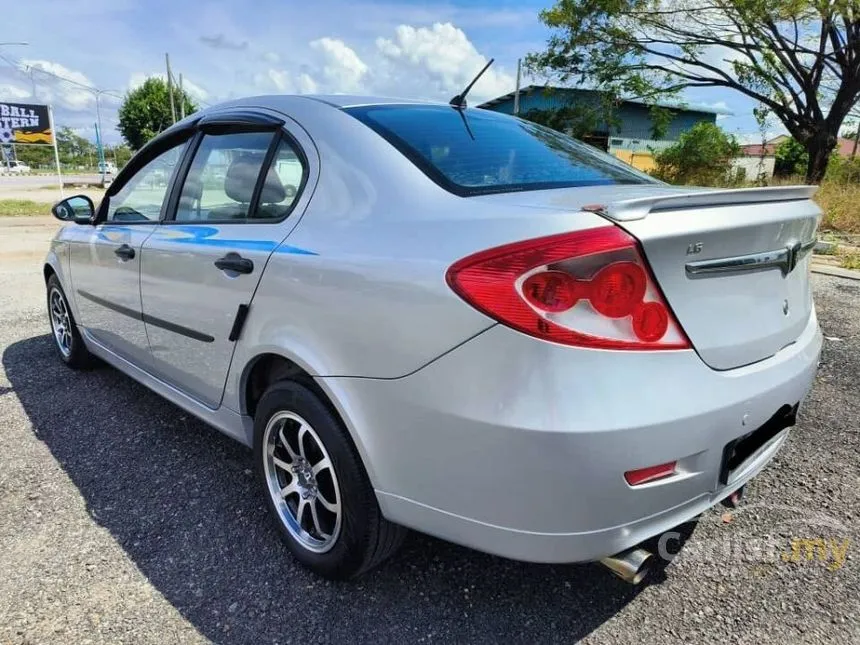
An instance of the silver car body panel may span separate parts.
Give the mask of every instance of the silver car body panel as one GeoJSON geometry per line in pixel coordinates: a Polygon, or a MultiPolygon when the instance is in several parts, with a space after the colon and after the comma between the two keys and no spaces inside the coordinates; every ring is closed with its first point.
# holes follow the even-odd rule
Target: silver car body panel
{"type": "Polygon", "coordinates": [[[812,384],[822,340],[814,314],[797,342],[766,361],[722,373],[706,366],[693,351],[623,352],[571,348],[545,343],[497,325],[409,377],[390,381],[348,378],[319,379],[331,397],[343,405],[342,414],[352,421],[369,460],[383,510],[396,521],[449,540],[517,559],[551,562],[589,560],[622,550],[690,519],[743,484],[773,456],[782,442],[776,440],[725,487],[718,482],[723,447],[727,442],[760,426],[784,403],[802,401],[812,384]],[[622,477],[624,471],[677,459],[680,473],[669,479],[631,489],[622,477]]]}
{"type": "Polygon", "coordinates": [[[71,226],[65,228],[70,244],[70,270],[76,306],[76,320],[88,330],[88,334],[119,355],[139,364],[148,365],[150,355],[145,326],[141,316],[139,261],[135,259],[127,260],[119,257],[114,253],[121,245],[129,245],[140,257],[142,244],[157,227],[157,223],[125,224],[105,223],[95,227],[71,226]]]}
{"type": "Polygon", "coordinates": [[[242,99],[201,113],[245,107],[283,114],[309,160],[311,176],[294,213],[278,224],[187,224],[162,223],[133,226],[65,226],[58,232],[48,262],[60,278],[91,351],[176,404],[249,446],[254,438],[245,395],[250,371],[260,358],[274,353],[295,363],[315,378],[343,419],[366,466],[384,514],[393,521],[483,550],[532,561],[586,560],[616,552],[698,513],[760,470],[784,441],[784,432],[763,448],[727,486],[717,484],[718,457],[725,443],[750,431],[784,405],[800,403],[812,383],[821,343],[803,260],[785,277],[777,270],[692,280],[685,265],[761,252],[812,239],[819,212],[808,199],[749,203],[690,203],[690,190],[658,184],[603,186],[459,197],[443,190],[378,134],[335,106],[409,102],[350,96],[316,97],[277,96],[242,99]],[[611,225],[613,220],[587,206],[646,200],[655,203],[682,194],[672,208],[650,208],[646,216],[617,222],[640,240],[644,255],[694,349],[651,352],[594,350],[552,344],[515,332],[468,305],[447,286],[444,274],[454,261],[488,248],[529,238],[611,225]],[[624,483],[623,471],[671,460],[681,464],[677,476],[633,489],[624,483]],[[139,307],[141,319],[116,320],[75,293],[79,290],[139,307]],[[230,277],[211,265],[227,249],[253,254],[254,274],[230,277]],[[137,285],[110,249],[122,240],[139,248],[137,285]],[[173,334],[168,326],[146,324],[146,316],[212,336],[211,344],[173,334]],[[240,303],[251,305],[237,342],[225,339],[240,303]],[[150,335],[146,351],[139,350],[140,332],[150,335]]]}
{"type": "Polygon", "coordinates": [[[184,335],[157,325],[146,325],[151,353],[149,370],[211,408],[217,408],[220,403],[236,343],[228,338],[240,305],[250,306],[261,277],[265,272],[270,257],[299,222],[316,189],[320,165],[315,146],[303,129],[291,119],[283,127],[303,149],[308,168],[308,178],[287,220],[273,223],[258,221],[251,223],[186,223],[164,222],[145,241],[140,266],[140,290],[143,309],[147,314],[199,332],[198,336],[184,335]],[[235,252],[254,263],[253,273],[246,275],[219,270],[213,263],[229,252],[235,252]]]}

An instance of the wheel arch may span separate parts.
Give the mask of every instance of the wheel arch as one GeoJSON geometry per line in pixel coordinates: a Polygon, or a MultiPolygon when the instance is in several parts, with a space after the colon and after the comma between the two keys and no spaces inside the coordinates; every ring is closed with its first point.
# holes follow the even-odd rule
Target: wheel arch
{"type": "Polygon", "coordinates": [[[346,407],[340,393],[332,390],[324,379],[317,379],[303,366],[283,353],[268,351],[259,353],[249,360],[242,371],[239,386],[241,413],[253,417],[260,398],[267,387],[276,381],[286,379],[293,380],[303,385],[317,395],[320,399],[343,424],[358,454],[371,482],[375,489],[376,476],[361,433],[355,426],[351,417],[346,411],[346,407]]]}

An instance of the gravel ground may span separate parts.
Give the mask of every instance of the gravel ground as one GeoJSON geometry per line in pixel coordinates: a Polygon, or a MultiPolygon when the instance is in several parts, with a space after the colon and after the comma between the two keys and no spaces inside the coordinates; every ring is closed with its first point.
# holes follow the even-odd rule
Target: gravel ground
{"type": "Polygon", "coordinates": [[[49,340],[38,259],[4,260],[8,233],[0,232],[0,643],[160,643],[472,642],[705,643],[860,642],[860,501],[857,414],[860,404],[860,282],[815,275],[813,281],[822,326],[827,337],[819,380],[788,443],[772,465],[750,485],[745,506],[729,514],[723,509],[706,512],[678,557],[648,585],[631,589],[596,565],[540,566],[506,561],[414,534],[394,560],[354,584],[323,582],[299,568],[278,541],[251,475],[250,453],[108,367],[77,375],[59,364],[49,340]],[[782,562],[793,538],[820,538],[848,548],[845,560],[782,562]]]}

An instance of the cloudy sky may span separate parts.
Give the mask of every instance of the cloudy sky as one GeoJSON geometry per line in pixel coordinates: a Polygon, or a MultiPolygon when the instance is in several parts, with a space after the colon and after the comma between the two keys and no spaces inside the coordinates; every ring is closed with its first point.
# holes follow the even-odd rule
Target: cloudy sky
{"type": "MultiPolygon", "coordinates": [[[[4,25],[0,42],[27,41],[27,46],[0,45],[0,99],[28,101],[32,98],[55,105],[57,126],[67,125],[92,139],[96,97],[86,86],[99,88],[105,139],[110,142],[120,139],[115,130],[118,98],[149,76],[164,73],[164,53],[169,51],[174,75],[183,74],[186,89],[204,106],[234,97],[272,93],[317,93],[350,92],[417,98],[447,99],[463,87],[491,56],[497,61],[471,92],[475,101],[488,99],[514,90],[517,58],[543,47],[547,34],[537,19],[538,10],[550,5],[552,0],[424,0],[420,2],[353,0],[194,0],[31,0],[4,3],[4,25]],[[63,82],[41,71],[46,70],[75,82],[63,82]]],[[[752,104],[735,93],[709,89],[688,93],[686,100],[728,108],[734,115],[721,118],[720,125],[736,133],[754,133],[757,128],[750,114],[752,104]]]]}

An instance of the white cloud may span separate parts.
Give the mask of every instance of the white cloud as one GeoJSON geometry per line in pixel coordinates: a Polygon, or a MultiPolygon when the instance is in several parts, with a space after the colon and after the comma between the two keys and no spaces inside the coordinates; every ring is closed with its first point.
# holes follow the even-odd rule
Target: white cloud
{"type": "Polygon", "coordinates": [[[93,83],[82,73],[68,68],[59,63],[45,60],[22,59],[19,63],[19,70],[28,75],[36,86],[36,95],[38,100],[48,102],[73,111],[80,111],[85,110],[93,106],[95,102],[95,95],[89,88],[93,87],[93,83]]]}
{"type": "Polygon", "coordinates": [[[2,84],[0,87],[0,95],[7,99],[23,99],[31,96],[31,92],[19,86],[8,84],[2,84]]]}
{"type": "Polygon", "coordinates": [[[263,53],[262,57],[263,60],[269,63],[273,63],[275,64],[280,62],[280,56],[274,52],[271,51],[263,53]]]}
{"type": "Polygon", "coordinates": [[[363,80],[369,68],[354,51],[341,40],[325,37],[311,42],[310,47],[322,56],[322,75],[332,85],[338,87],[341,92],[360,91],[363,86],[363,80]]]}
{"type": "MultiPolygon", "coordinates": [[[[421,87],[433,89],[435,94],[454,93],[464,88],[487,62],[487,58],[480,54],[462,30],[449,23],[437,23],[429,27],[397,26],[393,39],[378,37],[376,43],[377,51],[388,64],[388,72],[395,81],[394,85],[402,87],[401,81],[408,81],[405,86],[417,89],[421,87]]],[[[497,67],[491,67],[481,78],[472,90],[473,99],[487,99],[514,90],[514,77],[497,67]]]]}
{"type": "Polygon", "coordinates": [[[209,98],[209,93],[202,87],[187,78],[183,77],[182,82],[183,90],[187,92],[193,99],[200,100],[205,100],[209,98]]]}
{"type": "Polygon", "coordinates": [[[319,87],[316,81],[306,73],[302,73],[299,77],[298,86],[298,90],[300,94],[311,94],[318,93],[319,87]]]}
{"type": "Polygon", "coordinates": [[[155,72],[149,73],[139,72],[135,72],[131,74],[128,83],[128,90],[134,90],[141,86],[150,78],[157,78],[164,79],[166,75],[155,72]]]}
{"type": "MultiPolygon", "coordinates": [[[[464,88],[489,60],[479,52],[463,31],[450,23],[437,23],[430,26],[399,25],[386,35],[360,46],[340,39],[325,37],[312,40],[305,50],[299,46],[291,56],[282,59],[293,64],[256,69],[245,75],[253,84],[252,91],[288,93],[356,93],[446,100],[464,88]]],[[[470,103],[474,104],[513,90],[515,77],[497,66],[490,68],[474,87],[470,95],[470,103]]]]}
{"type": "MultiPolygon", "coordinates": [[[[187,78],[183,76],[182,81],[183,90],[192,98],[198,101],[205,101],[210,97],[210,93],[206,89],[187,78]]],[[[162,80],[166,80],[166,74],[155,72],[148,73],[142,72],[135,72],[131,74],[128,83],[128,90],[133,90],[143,85],[145,81],[151,78],[157,78],[162,80]]],[[[172,75],[178,86],[179,75],[173,71],[172,75]]]]}
{"type": "Polygon", "coordinates": [[[306,73],[302,73],[295,77],[287,70],[268,69],[265,75],[257,74],[256,84],[265,88],[267,79],[279,93],[292,94],[313,94],[318,92],[318,85],[315,80],[306,73]]]}
{"type": "MultiPolygon", "coordinates": [[[[716,110],[722,110],[726,112],[733,112],[729,106],[726,101],[715,101],[717,102],[702,103],[703,106],[712,108],[716,110]]],[[[716,120],[719,121],[728,118],[734,114],[724,114],[718,113],[716,116],[716,120]]]]}
{"type": "Polygon", "coordinates": [[[292,88],[291,80],[288,72],[281,70],[269,69],[267,75],[269,79],[280,92],[286,92],[292,88]]]}

